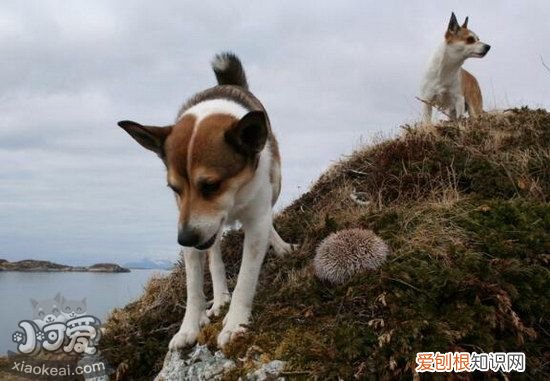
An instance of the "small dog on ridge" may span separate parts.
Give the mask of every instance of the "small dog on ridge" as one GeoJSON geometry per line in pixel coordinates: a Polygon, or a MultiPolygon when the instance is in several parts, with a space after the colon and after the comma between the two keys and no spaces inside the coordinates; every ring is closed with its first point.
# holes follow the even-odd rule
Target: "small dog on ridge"
{"type": "Polygon", "coordinates": [[[240,60],[232,53],[224,53],[216,56],[212,64],[219,85],[198,93],[183,105],[174,124],[166,127],[145,126],[131,121],[122,121],[118,124],[141,145],[159,156],[167,168],[167,184],[173,190],[179,210],[178,241],[184,248],[183,253],[186,273],[187,299],[185,314],[180,328],[168,345],[171,350],[194,344],[202,325],[209,323],[209,317],[219,315],[223,306],[230,301],[220,243],[223,227],[236,221],[240,222],[245,234],[241,266],[235,290],[218,339],[218,346],[222,347],[244,330],[250,319],[252,304],[261,267],[267,250],[271,246],[277,255],[282,255],[292,250],[292,246],[283,241],[272,225],[272,209],[281,191],[281,169],[278,145],[272,132],[268,116],[262,104],[248,89],[245,73],[240,60]],[[203,267],[208,254],[214,294],[212,307],[207,311],[203,283],[203,267]]]}
{"type": "Polygon", "coordinates": [[[490,45],[481,42],[476,34],[468,28],[468,16],[461,27],[457,22],[456,15],[452,13],[444,41],[436,51],[432,58],[424,78],[421,90],[421,99],[424,103],[422,123],[431,123],[432,115],[432,107],[436,107],[446,113],[453,120],[461,117],[466,110],[470,116],[480,115],[483,111],[482,95],[478,82],[474,76],[461,67],[467,58],[474,57],[481,58],[485,56],[490,49],[490,45]]]}

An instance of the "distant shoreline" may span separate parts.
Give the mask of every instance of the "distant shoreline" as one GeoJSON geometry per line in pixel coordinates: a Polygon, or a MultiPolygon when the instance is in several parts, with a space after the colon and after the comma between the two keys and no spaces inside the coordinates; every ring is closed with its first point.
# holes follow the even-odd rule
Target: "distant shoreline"
{"type": "Polygon", "coordinates": [[[30,260],[26,260],[11,262],[4,259],[0,259],[0,272],[4,271],[19,272],[85,272],[108,273],[126,273],[130,272],[130,269],[111,263],[100,263],[89,266],[73,266],[63,265],[48,261],[30,260]]]}

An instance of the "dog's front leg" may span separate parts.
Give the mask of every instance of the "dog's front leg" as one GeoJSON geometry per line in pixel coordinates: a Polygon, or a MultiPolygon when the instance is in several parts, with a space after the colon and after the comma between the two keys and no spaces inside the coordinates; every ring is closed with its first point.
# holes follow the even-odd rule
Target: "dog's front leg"
{"type": "Polygon", "coordinates": [[[244,332],[249,321],[251,313],[252,304],[262,264],[268,247],[272,226],[271,210],[264,213],[258,213],[262,216],[251,221],[243,221],[243,228],[245,233],[243,255],[242,261],[236,286],[233,293],[229,310],[224,320],[224,325],[222,330],[218,337],[218,347],[223,347],[240,333],[244,332]]]}
{"type": "Polygon", "coordinates": [[[270,244],[274,251],[277,256],[282,257],[294,250],[294,245],[288,243],[283,240],[272,225],[270,239],[270,244]]]}
{"type": "Polygon", "coordinates": [[[205,295],[203,289],[203,271],[204,261],[206,253],[197,250],[193,248],[185,248],[183,251],[186,275],[187,297],[187,304],[183,321],[179,330],[170,341],[169,346],[169,350],[175,350],[195,343],[199,332],[202,325],[209,323],[206,313],[206,304],[205,295]]]}
{"type": "Polygon", "coordinates": [[[464,116],[465,110],[465,100],[464,96],[458,96],[455,103],[456,117],[456,119],[459,119],[464,116]]]}
{"type": "Polygon", "coordinates": [[[220,315],[221,309],[232,299],[228,290],[226,278],[225,267],[222,258],[220,244],[221,238],[218,237],[214,245],[209,251],[209,269],[211,274],[213,286],[213,306],[208,310],[207,315],[209,317],[220,315]]]}
{"type": "Polygon", "coordinates": [[[422,118],[423,124],[431,124],[432,118],[432,107],[430,104],[424,103],[423,106],[423,114],[422,118]]]}

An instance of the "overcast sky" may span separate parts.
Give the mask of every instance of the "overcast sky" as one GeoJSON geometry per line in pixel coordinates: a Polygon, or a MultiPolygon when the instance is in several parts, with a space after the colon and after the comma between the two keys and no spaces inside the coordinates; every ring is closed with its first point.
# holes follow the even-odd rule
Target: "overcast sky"
{"type": "Polygon", "coordinates": [[[125,262],[145,257],[175,259],[179,251],[176,241],[176,205],[165,183],[164,167],[156,156],[140,147],[116,125],[117,120],[130,119],[149,124],[165,125],[172,122],[181,103],[192,94],[216,83],[208,62],[217,51],[230,50],[238,54],[246,67],[251,89],[266,106],[281,147],[283,162],[283,190],[277,208],[282,207],[305,191],[324,169],[365,142],[377,136],[392,136],[401,124],[413,122],[420,117],[420,104],[415,99],[426,62],[442,38],[452,9],[461,21],[469,14],[469,27],[493,47],[485,59],[471,59],[464,65],[477,76],[483,91],[486,108],[504,108],[523,105],[550,107],[550,75],[541,64],[541,55],[550,66],[550,3],[546,1],[341,1],[199,1],[19,1],[1,1],[0,8],[0,258],[15,260],[27,258],[54,260],[70,264],[87,264],[103,261],[125,262]]]}

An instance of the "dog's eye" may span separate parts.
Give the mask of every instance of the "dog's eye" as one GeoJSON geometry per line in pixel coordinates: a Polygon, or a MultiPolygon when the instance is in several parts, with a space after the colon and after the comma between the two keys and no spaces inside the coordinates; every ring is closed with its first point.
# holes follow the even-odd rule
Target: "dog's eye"
{"type": "Polygon", "coordinates": [[[181,193],[181,189],[173,185],[169,184],[166,185],[175,193],[179,195],[181,193]]]}
{"type": "Polygon", "coordinates": [[[466,41],[468,45],[469,44],[472,44],[476,42],[475,38],[473,36],[469,36],[466,41]]]}
{"type": "Polygon", "coordinates": [[[205,197],[211,196],[214,194],[220,189],[221,185],[221,181],[212,181],[214,182],[208,181],[204,181],[206,182],[201,182],[199,187],[201,194],[205,197]]]}

